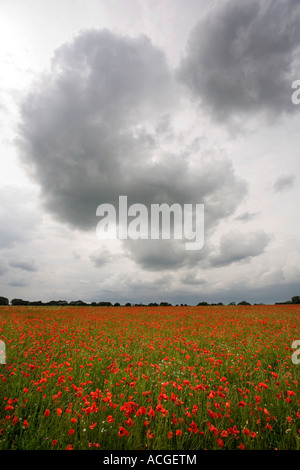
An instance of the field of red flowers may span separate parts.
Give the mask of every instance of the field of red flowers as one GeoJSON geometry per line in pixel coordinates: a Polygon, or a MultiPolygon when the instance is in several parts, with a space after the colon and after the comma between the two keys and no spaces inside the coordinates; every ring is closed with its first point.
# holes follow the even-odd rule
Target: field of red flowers
{"type": "Polygon", "coordinates": [[[0,449],[78,449],[127,450],[273,449],[300,449],[300,397],[299,388],[300,366],[292,362],[292,342],[300,338],[300,305],[257,305],[253,306],[170,307],[0,307],[0,339],[6,344],[6,364],[0,364],[0,449]]]}

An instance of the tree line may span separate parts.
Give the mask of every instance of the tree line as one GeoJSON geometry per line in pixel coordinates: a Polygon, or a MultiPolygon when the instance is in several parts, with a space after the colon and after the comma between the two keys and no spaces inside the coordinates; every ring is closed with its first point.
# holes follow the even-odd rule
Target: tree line
{"type": "MultiPolygon", "coordinates": [[[[113,303],[109,301],[104,301],[87,303],[81,300],[71,301],[69,302],[65,300],[52,300],[47,302],[37,301],[31,301],[15,298],[10,301],[5,297],[0,296],[0,305],[25,306],[110,306],[120,306],[122,305],[118,302],[113,303]]],[[[162,302],[158,303],[149,303],[148,306],[172,306],[172,304],[167,302],[162,302]]],[[[139,304],[127,302],[122,306],[147,306],[147,304],[137,303],[139,304]]]]}
{"type": "MultiPolygon", "coordinates": [[[[72,301],[68,302],[64,300],[52,300],[48,302],[36,301],[29,301],[21,299],[15,298],[9,302],[8,298],[0,296],[0,305],[25,306],[93,306],[91,307],[100,306],[104,306],[108,307],[115,306],[117,307],[122,305],[118,302],[113,303],[108,301],[104,301],[87,303],[81,300],[72,301]]],[[[168,302],[152,302],[147,304],[139,303],[132,303],[128,302],[123,305],[127,307],[132,306],[172,306],[172,304],[168,302]]],[[[288,304],[300,304],[300,296],[293,296],[290,301],[276,302],[275,305],[288,304]]],[[[203,301],[197,304],[197,306],[221,306],[225,305],[221,302],[215,303],[210,303],[203,301]]],[[[244,300],[236,304],[235,302],[231,302],[227,305],[235,306],[233,305],[250,305],[252,304],[244,300]]],[[[188,306],[187,304],[180,304],[180,306],[188,306]]],[[[261,304],[253,304],[256,305],[263,305],[261,304]]],[[[179,306],[177,303],[176,306],[179,306]]]]}

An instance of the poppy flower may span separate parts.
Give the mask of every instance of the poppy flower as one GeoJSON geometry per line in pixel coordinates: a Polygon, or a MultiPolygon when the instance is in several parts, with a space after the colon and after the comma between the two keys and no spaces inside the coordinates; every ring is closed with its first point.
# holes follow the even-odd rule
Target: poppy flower
{"type": "Polygon", "coordinates": [[[123,427],[121,426],[119,427],[119,431],[118,433],[119,437],[129,436],[129,432],[123,427]]]}

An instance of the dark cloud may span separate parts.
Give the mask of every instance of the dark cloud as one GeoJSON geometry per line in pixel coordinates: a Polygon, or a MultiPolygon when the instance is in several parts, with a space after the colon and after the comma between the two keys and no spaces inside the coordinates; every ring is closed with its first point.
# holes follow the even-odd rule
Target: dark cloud
{"type": "Polygon", "coordinates": [[[64,45],[56,51],[52,64],[52,72],[37,83],[23,103],[19,142],[23,159],[34,179],[40,183],[46,208],[60,220],[77,228],[90,229],[96,225],[96,207],[103,202],[117,202],[118,194],[128,194],[136,202],[143,193],[145,199],[153,197],[155,189],[145,181],[147,174],[153,167],[150,162],[153,152],[153,136],[146,130],[147,120],[163,115],[175,96],[172,92],[172,78],[163,53],[153,46],[148,38],[142,37],[135,40],[125,37],[116,36],[107,31],[88,31],[81,34],[73,43],[64,45]]]}
{"type": "Polygon", "coordinates": [[[20,280],[14,280],[8,283],[9,286],[14,287],[24,287],[28,286],[28,282],[22,279],[20,280]]]}
{"type": "Polygon", "coordinates": [[[251,116],[255,113],[262,113],[266,116],[274,118],[284,113],[294,113],[298,107],[291,105],[291,85],[299,70],[300,30],[300,2],[293,0],[264,1],[256,0],[228,0],[210,9],[208,14],[201,19],[191,33],[186,52],[179,69],[179,78],[190,90],[193,96],[199,99],[204,110],[209,112],[217,121],[231,123],[236,117],[241,124],[241,117],[251,116]]]}
{"type": "Polygon", "coordinates": [[[258,212],[254,213],[252,213],[247,211],[235,217],[235,220],[242,222],[247,222],[252,220],[258,216],[259,214],[258,212]]]}
{"type": "Polygon", "coordinates": [[[16,268],[30,272],[34,272],[37,271],[37,266],[36,266],[34,261],[32,260],[17,260],[13,261],[13,260],[8,264],[12,267],[16,268]]]}
{"type": "Polygon", "coordinates": [[[130,257],[134,259],[136,263],[144,269],[152,271],[163,270],[173,270],[181,268],[187,261],[187,254],[184,250],[181,243],[173,240],[152,240],[127,240],[125,246],[130,257]]]}
{"type": "MultiPolygon", "coordinates": [[[[163,144],[163,138],[176,140],[171,115],[179,108],[180,94],[164,54],[144,36],[134,39],[123,36],[117,36],[107,31],[92,31],[84,31],[71,43],[65,44],[57,50],[53,59],[51,73],[40,78],[24,101],[21,111],[21,120],[18,143],[22,160],[35,181],[39,183],[45,208],[58,220],[79,230],[96,230],[97,221],[96,208],[100,203],[111,203],[118,207],[118,195],[128,195],[128,204],[141,203],[148,207],[153,203],[205,203],[205,225],[207,231],[224,218],[231,215],[247,191],[246,183],[237,178],[230,161],[227,157],[201,151],[201,142],[183,145],[180,150],[165,152],[163,144]]],[[[133,257],[139,264],[153,269],[162,266],[181,266],[186,252],[173,246],[166,250],[157,243],[144,242],[129,246],[133,257]]]]}
{"type": "Polygon", "coordinates": [[[200,277],[194,272],[188,272],[180,278],[180,281],[184,284],[195,286],[196,285],[202,285],[207,283],[207,279],[203,278],[205,277],[200,277]]]}
{"type": "Polygon", "coordinates": [[[281,192],[290,189],[294,186],[295,178],[295,176],[293,175],[283,175],[276,180],[273,186],[275,192],[281,192]]]}
{"type": "Polygon", "coordinates": [[[114,257],[111,253],[105,250],[104,251],[90,255],[90,260],[93,262],[94,266],[98,268],[103,266],[112,261],[113,261],[114,257]]]}
{"type": "Polygon", "coordinates": [[[249,261],[252,258],[262,254],[268,245],[271,239],[265,232],[261,231],[250,233],[243,233],[236,231],[231,232],[222,236],[220,242],[218,254],[210,256],[210,262],[211,266],[218,267],[227,266],[233,263],[249,261]]]}

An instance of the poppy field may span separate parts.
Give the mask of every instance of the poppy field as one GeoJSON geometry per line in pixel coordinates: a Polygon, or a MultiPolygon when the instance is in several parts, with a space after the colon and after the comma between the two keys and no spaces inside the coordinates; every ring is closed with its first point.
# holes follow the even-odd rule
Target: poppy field
{"type": "Polygon", "coordinates": [[[300,366],[292,361],[292,342],[300,338],[300,305],[253,305],[249,306],[171,307],[17,307],[9,306],[0,308],[0,339],[6,344],[6,364],[0,364],[0,450],[143,450],[219,450],[223,449],[236,450],[296,450],[300,448],[300,366]]]}

